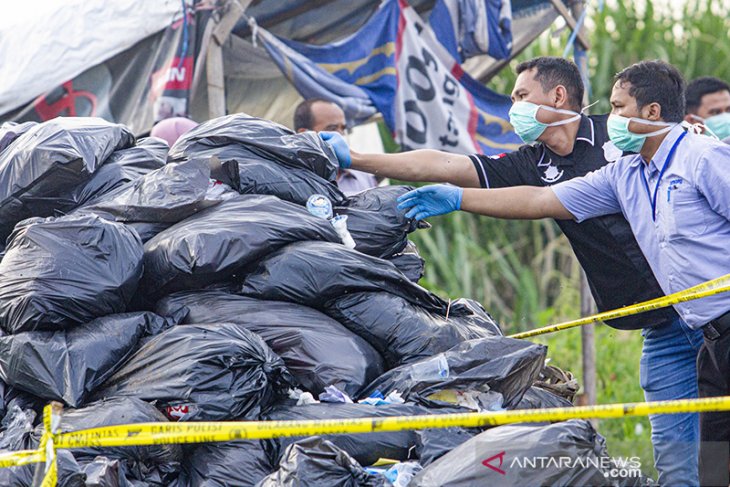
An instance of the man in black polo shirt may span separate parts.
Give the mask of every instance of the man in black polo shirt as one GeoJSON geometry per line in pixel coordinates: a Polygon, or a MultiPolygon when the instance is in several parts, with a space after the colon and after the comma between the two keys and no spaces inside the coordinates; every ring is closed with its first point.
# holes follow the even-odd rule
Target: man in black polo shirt
{"type": "MultiPolygon", "coordinates": [[[[561,58],[542,57],[525,62],[516,67],[518,75],[512,95],[513,105],[509,118],[519,136],[529,144],[512,153],[489,157],[456,155],[433,150],[420,150],[397,154],[359,154],[349,151],[343,139],[328,134],[323,136],[334,148],[341,165],[385,177],[409,181],[450,183],[464,187],[507,187],[520,185],[547,186],[586,174],[619,158],[623,153],[609,141],[606,126],[607,115],[585,116],[580,114],[584,88],[576,65],[561,58]]],[[[558,220],[588,278],[589,284],[599,310],[603,311],[658,297],[663,295],[623,215],[617,214],[596,218],[580,223],[569,220],[558,220]]],[[[695,359],[703,340],[702,333],[689,328],[670,307],[652,312],[610,321],[608,325],[621,329],[642,329],[644,341],[640,367],[641,385],[649,401],[698,397],[695,359]]],[[[699,420],[696,414],[650,416],[653,447],[660,485],[698,485],[697,456],[699,436],[699,420]]]]}

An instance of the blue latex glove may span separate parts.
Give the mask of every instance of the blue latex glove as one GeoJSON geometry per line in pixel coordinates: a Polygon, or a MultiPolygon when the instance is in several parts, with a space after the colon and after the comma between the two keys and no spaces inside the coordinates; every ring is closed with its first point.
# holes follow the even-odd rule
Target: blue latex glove
{"type": "Polygon", "coordinates": [[[455,186],[444,184],[425,186],[409,192],[401,196],[397,199],[399,209],[407,210],[406,217],[421,220],[433,216],[449,213],[460,209],[463,195],[463,189],[455,186]]]}
{"type": "Polygon", "coordinates": [[[324,142],[328,143],[333,150],[338,160],[339,166],[342,169],[348,169],[351,165],[351,159],[349,146],[343,137],[337,132],[322,131],[318,133],[320,137],[324,142]]]}

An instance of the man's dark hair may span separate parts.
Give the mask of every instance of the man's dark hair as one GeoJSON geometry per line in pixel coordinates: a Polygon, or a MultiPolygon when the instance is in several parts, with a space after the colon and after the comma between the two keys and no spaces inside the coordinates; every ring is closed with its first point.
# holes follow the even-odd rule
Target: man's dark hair
{"type": "Polygon", "coordinates": [[[314,120],[311,108],[314,104],[319,102],[328,103],[332,103],[331,101],[320,98],[313,98],[302,101],[296,108],[294,115],[294,131],[298,131],[301,129],[312,130],[314,125],[314,120]]]}
{"type": "Polygon", "coordinates": [[[702,97],[706,95],[724,91],[730,92],[730,85],[727,83],[715,77],[700,77],[690,82],[687,86],[685,94],[686,102],[686,114],[695,114],[701,105],[702,97]]]}
{"type": "Polygon", "coordinates": [[[630,83],[629,95],[636,99],[639,110],[652,103],[658,103],[661,107],[661,116],[664,121],[680,123],[683,119],[685,103],[685,81],[679,70],[670,64],[660,60],[640,61],[628,67],[616,74],[615,81],[622,84],[626,82],[630,83]]]}
{"type": "Polygon", "coordinates": [[[521,63],[515,68],[518,75],[525,71],[536,69],[535,79],[541,84],[543,91],[547,92],[553,89],[559,85],[563,85],[566,89],[571,107],[577,111],[581,109],[583,103],[584,91],[584,84],[579,70],[576,64],[569,60],[557,57],[538,57],[521,63]]]}

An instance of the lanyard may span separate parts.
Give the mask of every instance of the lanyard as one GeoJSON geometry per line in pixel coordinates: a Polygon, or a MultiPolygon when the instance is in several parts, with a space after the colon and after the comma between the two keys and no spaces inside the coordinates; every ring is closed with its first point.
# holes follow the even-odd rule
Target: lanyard
{"type": "Polygon", "coordinates": [[[652,209],[652,217],[653,221],[656,221],[656,204],[658,189],[662,178],[679,144],[685,136],[687,132],[683,132],[677,139],[671,148],[660,171],[655,187],[654,194],[651,193],[645,174],[643,166],[640,172],[652,209]]]}

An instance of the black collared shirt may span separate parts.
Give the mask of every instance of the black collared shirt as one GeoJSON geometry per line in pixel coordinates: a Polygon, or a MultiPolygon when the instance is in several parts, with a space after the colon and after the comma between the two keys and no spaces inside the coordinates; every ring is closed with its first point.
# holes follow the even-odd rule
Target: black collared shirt
{"type": "MultiPolygon", "coordinates": [[[[663,296],[663,293],[639,247],[628,223],[620,213],[591,219],[580,223],[570,220],[555,220],[568,239],[587,277],[592,294],[600,311],[605,311],[663,296]]],[[[587,174],[617,159],[622,154],[609,140],[606,127],[607,115],[582,116],[573,152],[565,157],[557,155],[541,143],[531,146],[525,146],[514,152],[497,156],[470,155],[476,169],[483,188],[509,187],[521,185],[547,186],[587,174]]],[[[635,329],[659,325],[677,317],[673,308],[670,307],[614,320],[606,323],[616,328],[635,329]]]]}

